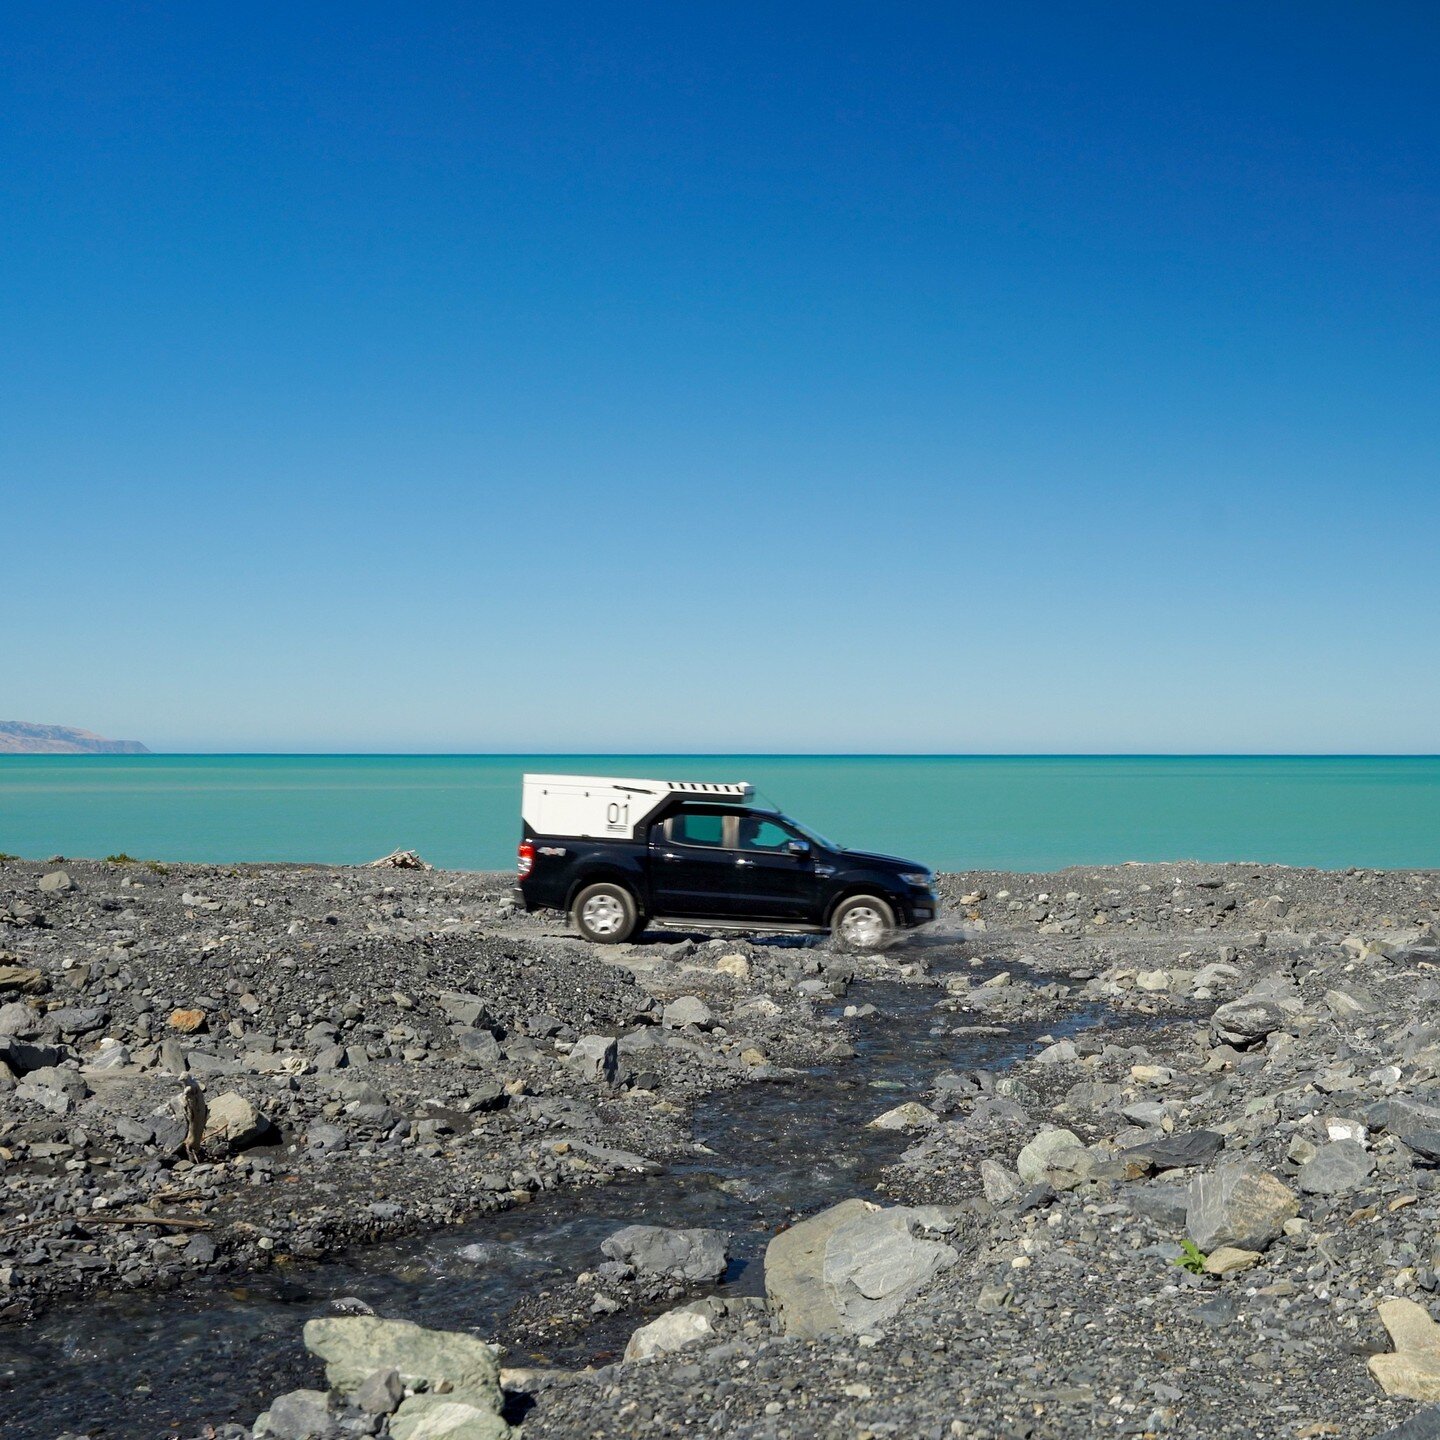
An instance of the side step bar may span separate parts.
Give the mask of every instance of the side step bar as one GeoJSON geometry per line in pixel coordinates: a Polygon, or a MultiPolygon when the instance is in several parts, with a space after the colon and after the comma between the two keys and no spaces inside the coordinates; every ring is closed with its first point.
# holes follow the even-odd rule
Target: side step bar
{"type": "Polygon", "coordinates": [[[694,917],[672,917],[657,916],[646,918],[646,928],[672,929],[689,932],[717,930],[760,933],[829,934],[828,927],[796,922],[774,921],[761,922],[694,917]]]}

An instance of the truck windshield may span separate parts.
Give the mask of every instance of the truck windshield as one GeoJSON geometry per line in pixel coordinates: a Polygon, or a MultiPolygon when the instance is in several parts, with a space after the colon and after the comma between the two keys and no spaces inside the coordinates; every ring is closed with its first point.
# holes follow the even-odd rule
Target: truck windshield
{"type": "Polygon", "coordinates": [[[811,827],[802,824],[787,816],[781,815],[781,819],[814,845],[824,849],[840,851],[843,847],[821,835],[811,827]]]}

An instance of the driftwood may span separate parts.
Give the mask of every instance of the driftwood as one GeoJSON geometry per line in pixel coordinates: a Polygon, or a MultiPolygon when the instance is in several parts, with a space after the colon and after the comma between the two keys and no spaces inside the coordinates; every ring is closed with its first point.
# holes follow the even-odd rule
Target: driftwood
{"type": "Polygon", "coordinates": [[[207,1230],[213,1228],[213,1222],[195,1218],[146,1215],[54,1215],[38,1218],[0,1231],[0,1240],[65,1221],[72,1221],[83,1226],[97,1224],[125,1226],[153,1226],[181,1230],[207,1230]]]}
{"type": "Polygon", "coordinates": [[[201,1219],[184,1217],[166,1217],[140,1214],[136,1215],[92,1215],[77,1219],[80,1224],[98,1224],[142,1226],[148,1225],[183,1230],[207,1230],[213,1228],[213,1222],[201,1219]]]}

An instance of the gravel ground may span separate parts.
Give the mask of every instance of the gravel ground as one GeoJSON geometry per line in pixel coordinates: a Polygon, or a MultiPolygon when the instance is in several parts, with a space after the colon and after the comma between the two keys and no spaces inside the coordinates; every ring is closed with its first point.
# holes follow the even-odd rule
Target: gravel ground
{"type": "MultiPolygon", "coordinates": [[[[1440,1285],[1440,874],[1180,864],[942,878],[949,917],[974,968],[934,979],[934,1023],[956,1033],[1042,1018],[1059,1033],[1103,1009],[1108,1023],[1035,1050],[1002,1073],[942,1072],[876,1106],[906,1104],[910,1142],[883,1182],[910,1228],[858,1320],[809,1340],[792,1333],[801,1301],[774,1282],[770,1312],[715,1291],[684,1349],[588,1371],[507,1375],[508,1415],[529,1436],[948,1437],[993,1440],[1097,1435],[1372,1438],[1407,1420],[1440,1395],[1440,1340],[1385,1391],[1367,1361],[1393,1347],[1379,1309],[1407,1299],[1427,1308],[1440,1285]],[[922,1250],[934,1263],[919,1279],[906,1269],[922,1250]]],[[[657,1158],[686,1141],[688,1105],[706,1091],[845,1052],[845,1036],[810,1003],[840,992],[851,973],[903,972],[926,984],[922,951],[858,963],[823,947],[681,942],[600,954],[509,912],[502,878],[367,870],[8,864],[0,871],[0,963],[40,977],[9,982],[0,1019],[17,1075],[0,1098],[0,1300],[9,1319],[84,1286],[195,1284],[212,1268],[243,1268],[575,1184],[593,1183],[621,1162],[585,1144],[657,1158]],[[275,1125],[259,1145],[215,1134],[196,1165],[151,1113],[178,1095],[177,1046],[212,1107],[232,1088],[275,1125]],[[174,1233],[104,1220],[158,1214],[211,1227],[174,1233]],[[173,1012],[203,1011],[204,1030],[181,1036],[173,1012]],[[603,1042],[571,1048],[586,1035],[628,1037],[608,1063],[603,1042]],[[129,1052],[110,1066],[108,1036],[129,1052]]],[[[427,1433],[321,1396],[327,1435],[427,1433]]],[[[571,1313],[591,1276],[553,1304],[571,1313]]]]}

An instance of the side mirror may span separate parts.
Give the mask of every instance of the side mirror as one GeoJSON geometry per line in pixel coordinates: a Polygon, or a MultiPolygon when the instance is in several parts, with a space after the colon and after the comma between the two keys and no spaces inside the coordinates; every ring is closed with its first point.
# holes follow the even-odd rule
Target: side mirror
{"type": "Polygon", "coordinates": [[[793,839],[787,843],[786,849],[789,854],[798,859],[807,858],[811,853],[811,847],[809,843],[803,840],[793,839]]]}

